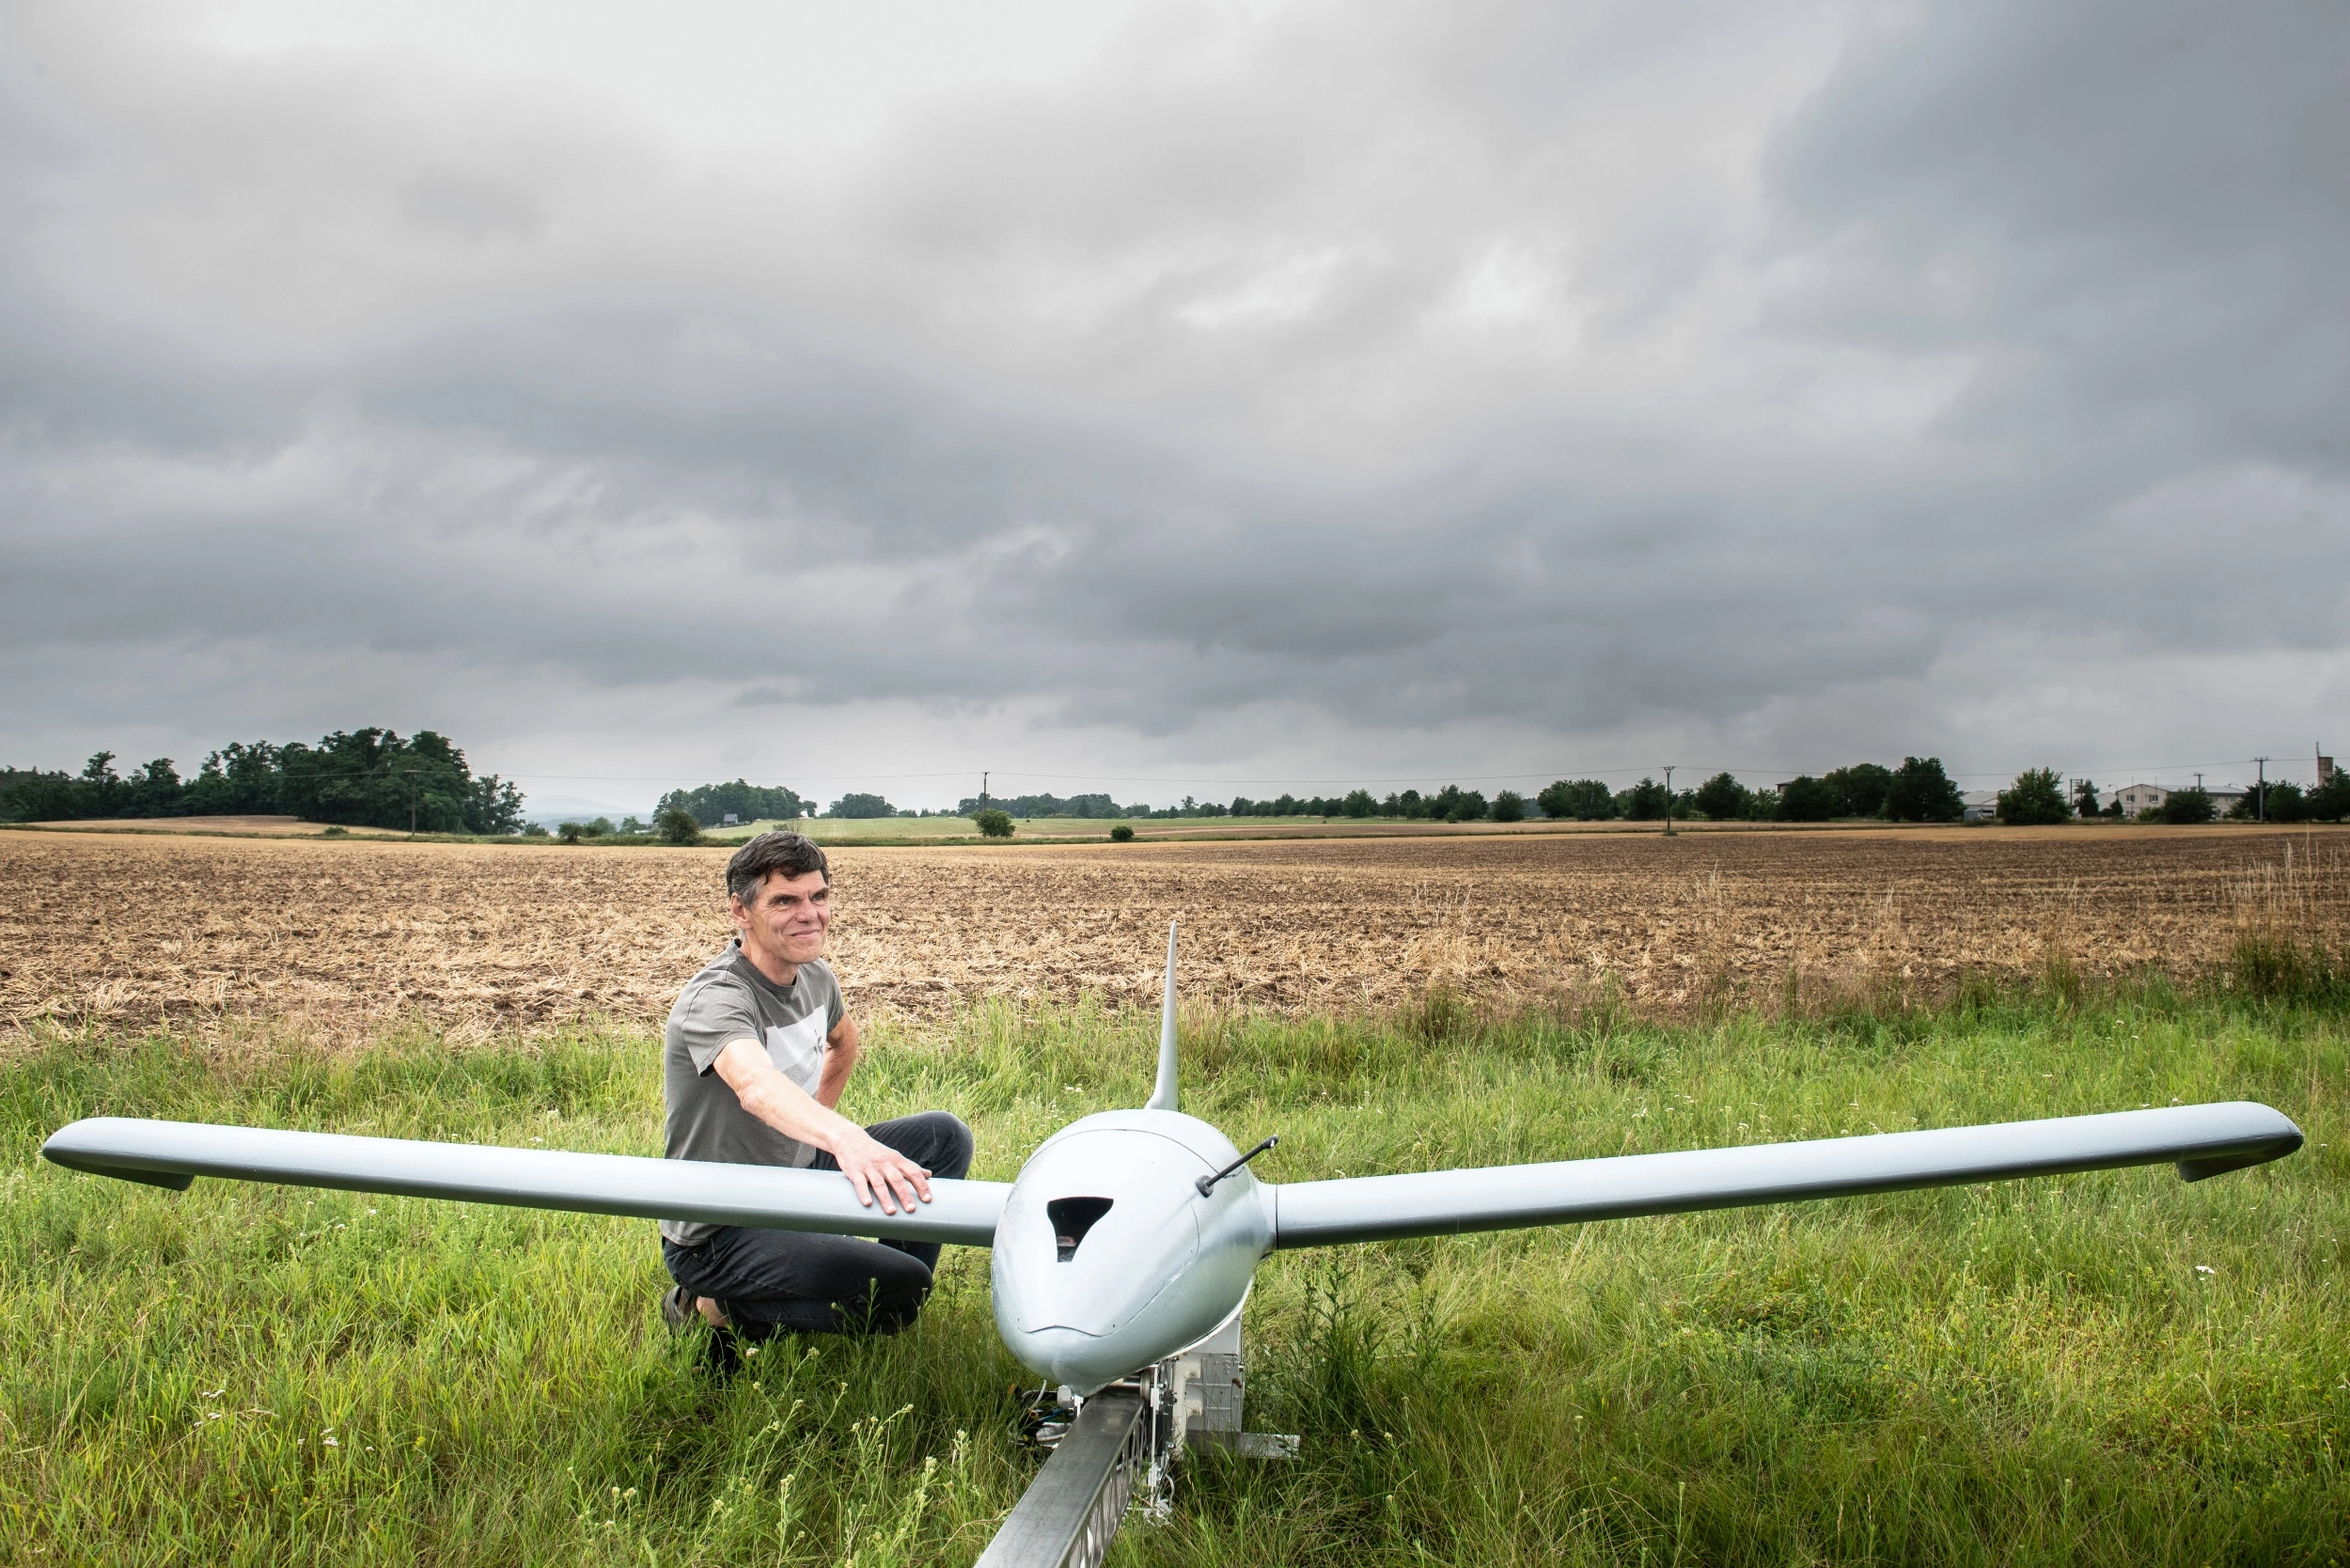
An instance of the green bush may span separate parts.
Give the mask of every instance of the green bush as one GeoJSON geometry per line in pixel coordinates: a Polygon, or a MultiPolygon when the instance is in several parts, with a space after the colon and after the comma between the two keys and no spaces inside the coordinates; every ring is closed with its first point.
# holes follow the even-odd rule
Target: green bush
{"type": "Polygon", "coordinates": [[[1998,814],[2000,822],[2013,825],[2046,825],[2069,821],[2074,810],[2064,794],[2059,776],[2053,769],[2029,769],[2018,775],[2011,788],[1998,795],[1998,814]]]}
{"type": "Polygon", "coordinates": [[[1894,771],[1874,763],[1860,763],[1831,770],[1821,780],[1834,797],[1835,805],[1830,815],[1843,817],[1872,817],[1890,814],[1885,808],[1896,776],[1894,771]]]}
{"type": "Polygon", "coordinates": [[[2272,823],[2298,823],[2311,818],[2309,797],[2298,785],[2288,781],[2277,781],[2267,784],[2264,793],[2257,789],[2239,804],[2238,814],[2272,823]]]}
{"type": "Polygon", "coordinates": [[[1633,821],[1657,821],[1666,818],[1671,803],[1666,787],[1652,777],[1643,777],[1639,782],[1616,797],[1616,807],[1622,817],[1633,821]]]}
{"type": "Polygon", "coordinates": [[[2170,792],[2159,810],[2159,820],[2167,823],[2186,824],[2208,823],[2215,819],[2215,805],[2210,794],[2200,786],[2170,792]]]}
{"type": "Polygon", "coordinates": [[[1524,796],[1517,792],[1505,790],[1496,792],[1490,809],[1491,820],[1499,823],[1515,823],[1524,821],[1526,816],[1524,796]]]}
{"type": "Polygon", "coordinates": [[[1794,822],[1826,822],[1836,815],[1840,803],[1837,792],[1820,778],[1806,774],[1789,781],[1778,795],[1778,820],[1794,822]]]}
{"type": "Polygon", "coordinates": [[[1893,821],[1924,822],[1958,822],[1964,815],[1964,803],[1960,790],[1949,777],[1939,758],[1919,759],[1906,756],[1901,767],[1893,772],[1885,789],[1883,813],[1893,821]]]}
{"type": "Polygon", "coordinates": [[[691,811],[679,805],[664,808],[657,815],[653,825],[656,836],[665,842],[679,845],[693,845],[702,842],[701,827],[691,811]]]}
{"type": "Polygon", "coordinates": [[[1120,823],[1112,827],[1109,833],[1109,839],[1115,842],[1125,842],[1132,841],[1136,835],[1133,827],[1125,823],[1120,823]]]}
{"type": "Polygon", "coordinates": [[[1605,820],[1615,816],[1614,796],[1603,780],[1588,779],[1555,781],[1538,793],[1536,802],[1546,817],[1556,820],[1605,820]]]}
{"type": "Polygon", "coordinates": [[[1010,839],[1014,831],[1014,825],[1009,814],[999,808],[990,808],[977,813],[974,820],[981,834],[988,838],[1010,839]]]}
{"type": "Polygon", "coordinates": [[[1710,819],[1719,821],[1740,818],[1747,814],[1751,792],[1726,770],[1704,781],[1693,793],[1695,808],[1710,819]]]}
{"type": "Polygon", "coordinates": [[[2350,816],[2350,772],[2336,771],[2328,780],[2313,789],[2307,797],[2308,811],[2311,820],[2341,821],[2350,816]]]}

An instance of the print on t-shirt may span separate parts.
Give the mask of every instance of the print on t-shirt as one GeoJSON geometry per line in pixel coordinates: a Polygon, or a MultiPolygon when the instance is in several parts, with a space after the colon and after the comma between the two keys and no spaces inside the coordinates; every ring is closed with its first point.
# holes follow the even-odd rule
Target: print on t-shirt
{"type": "Polygon", "coordinates": [[[828,1016],[825,1011],[820,1010],[787,1026],[771,1026],[764,1030],[767,1054],[776,1069],[804,1090],[813,1093],[820,1079],[828,1016]]]}

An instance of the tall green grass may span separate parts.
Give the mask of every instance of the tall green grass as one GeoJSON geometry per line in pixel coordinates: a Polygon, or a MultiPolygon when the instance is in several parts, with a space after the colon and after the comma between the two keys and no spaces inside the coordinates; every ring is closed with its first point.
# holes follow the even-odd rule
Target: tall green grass
{"type": "MultiPolygon", "coordinates": [[[[1932,1008],[1880,996],[1666,1026],[1594,1004],[1494,1018],[1441,993],[1385,1020],[1198,1013],[1186,1021],[1185,1105],[1245,1142],[1280,1132],[1269,1180],[1814,1137],[2241,1097],[2274,1103],[2303,1124],[2311,1146],[2287,1161],[2189,1186],[2165,1169],[1270,1258],[1250,1308],[1251,1425],[1305,1435],[1294,1463],[1188,1462],[1169,1524],[1130,1523],[1113,1555],[1121,1563],[2314,1563],[2344,1560],[2350,1379],[2342,1097],[2350,1009],[2268,972],[2233,995],[1971,988],[1932,1008]]],[[[992,1333],[984,1253],[950,1250],[931,1309],[895,1341],[778,1340],[733,1383],[713,1384],[654,1311],[664,1279],[649,1224],[208,1182],[178,1195],[57,1170],[36,1158],[39,1139],[71,1118],[106,1112],[642,1153],[658,1150],[657,1043],[618,1029],[459,1052],[420,1031],[342,1055],[264,1034],[202,1046],[174,1036],[44,1035],[0,1071],[0,1560],[13,1562],[966,1563],[1036,1467],[1009,1435],[1011,1364],[992,1333]]],[[[983,1176],[1004,1177],[1058,1124],[1148,1095],[1152,1020],[1082,1007],[1027,1013],[995,1006],[919,1033],[879,1031],[847,1107],[870,1119],[943,1105],[976,1124],[983,1176]]]]}

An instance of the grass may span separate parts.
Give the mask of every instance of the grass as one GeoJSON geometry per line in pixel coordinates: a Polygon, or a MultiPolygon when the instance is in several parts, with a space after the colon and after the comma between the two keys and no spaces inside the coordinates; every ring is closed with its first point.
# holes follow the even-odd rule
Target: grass
{"type": "MultiPolygon", "coordinates": [[[[2189,1186],[2164,1169],[1269,1258],[1250,1309],[1251,1426],[1305,1435],[1294,1464],[1191,1463],[1167,1525],[1129,1524],[1117,1563],[2309,1563],[2343,1561],[2350,1508],[2350,1287],[2342,1096],[2350,1011],[2333,990],[2294,992],[2271,1001],[2165,990],[1966,991],[1946,1007],[1852,1002],[1675,1027],[1639,1021],[1606,1004],[1493,1018],[1440,993],[1388,1019],[1199,1014],[1187,1020],[1186,1105],[1245,1142],[1279,1131],[1270,1180],[1812,1137],[2239,1097],[2271,1102],[2302,1123],[2311,1146],[2286,1161],[2189,1186]]],[[[457,1052],[422,1029],[338,1054],[291,1040],[56,1033],[35,1037],[0,1077],[0,1561],[592,1563],[968,1562],[1036,1466],[1007,1435],[1012,1365],[993,1336],[983,1253],[949,1250],[939,1294],[914,1330],[891,1341],[777,1341],[744,1378],[714,1386],[655,1316],[662,1274],[646,1223],[204,1182],[179,1195],[56,1170],[35,1154],[56,1124],[101,1111],[645,1153],[658,1148],[656,1043],[619,1028],[457,1052]]],[[[1148,1094],[1152,1020],[1081,1007],[1035,1013],[993,1007],[875,1041],[848,1107],[869,1118],[945,1105],[979,1129],[982,1176],[1004,1177],[1056,1125],[1148,1094]]]]}

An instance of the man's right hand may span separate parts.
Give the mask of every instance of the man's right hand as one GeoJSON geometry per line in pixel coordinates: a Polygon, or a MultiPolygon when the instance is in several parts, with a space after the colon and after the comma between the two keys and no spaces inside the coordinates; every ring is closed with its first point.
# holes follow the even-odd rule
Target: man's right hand
{"type": "Polygon", "coordinates": [[[831,1152],[863,1205],[872,1206],[877,1199],[884,1215],[913,1211],[917,1201],[931,1201],[930,1170],[858,1129],[854,1138],[831,1152]]]}
{"type": "Polygon", "coordinates": [[[786,1136],[830,1152],[863,1205],[871,1208],[877,1200],[885,1215],[913,1211],[917,1201],[932,1200],[928,1169],[870,1137],[862,1127],[822,1104],[775,1068],[759,1043],[747,1038],[728,1042],[714,1062],[714,1069],[750,1114],[786,1136]]]}

